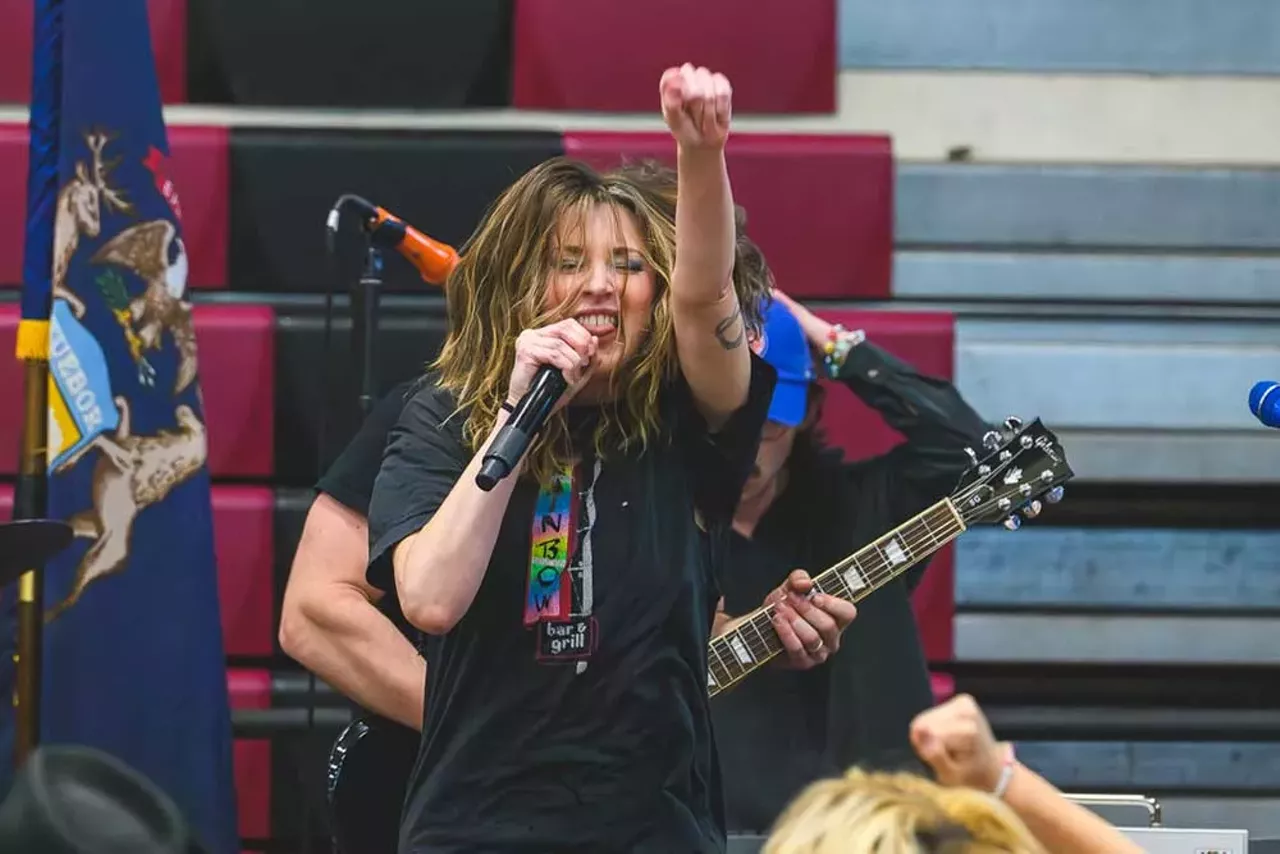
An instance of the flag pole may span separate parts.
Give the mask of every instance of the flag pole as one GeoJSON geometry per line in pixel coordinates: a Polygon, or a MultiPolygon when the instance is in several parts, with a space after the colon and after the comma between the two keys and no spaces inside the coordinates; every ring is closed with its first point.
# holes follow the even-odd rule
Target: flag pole
{"type": "MultiPolygon", "coordinates": [[[[17,649],[15,657],[15,767],[20,767],[39,744],[43,617],[42,577],[35,567],[20,575],[18,586],[17,621],[17,649]]],[[[48,374],[48,360],[36,358],[25,361],[24,419],[19,467],[19,478],[14,507],[15,518],[28,519],[44,518],[47,511],[46,449],[47,427],[46,405],[48,374]]]]}
{"type": "MultiPolygon", "coordinates": [[[[40,519],[47,515],[47,406],[55,217],[58,192],[61,127],[63,19],[63,0],[35,0],[33,22],[32,89],[30,104],[27,210],[20,320],[17,332],[16,357],[24,363],[23,427],[14,508],[14,519],[40,519]]],[[[15,767],[21,766],[39,744],[43,632],[43,566],[31,566],[19,577],[14,691],[15,767]]]]}

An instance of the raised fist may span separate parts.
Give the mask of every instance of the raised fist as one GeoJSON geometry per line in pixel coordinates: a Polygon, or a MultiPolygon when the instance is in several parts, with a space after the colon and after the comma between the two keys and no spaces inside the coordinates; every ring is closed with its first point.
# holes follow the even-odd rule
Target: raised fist
{"type": "Polygon", "coordinates": [[[972,697],[966,694],[961,694],[918,715],[910,725],[910,740],[918,756],[933,769],[940,784],[952,786],[967,786],[988,792],[993,790],[1000,776],[1005,759],[1009,754],[1009,746],[996,741],[986,718],[972,697]]]}
{"type": "Polygon", "coordinates": [[[669,68],[661,77],[660,90],[663,117],[679,145],[685,148],[722,148],[727,138],[730,123],[732,89],[727,77],[687,63],[679,68],[669,68]]]}

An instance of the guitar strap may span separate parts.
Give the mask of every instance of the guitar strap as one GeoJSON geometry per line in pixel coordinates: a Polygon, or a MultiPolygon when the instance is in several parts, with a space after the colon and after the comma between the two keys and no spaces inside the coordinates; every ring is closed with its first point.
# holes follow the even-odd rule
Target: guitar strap
{"type": "Polygon", "coordinates": [[[541,485],[534,507],[531,535],[531,553],[527,580],[523,622],[526,627],[532,627],[541,622],[563,622],[570,619],[572,607],[572,586],[569,582],[568,569],[577,535],[577,509],[575,495],[576,470],[573,465],[568,465],[541,485]]]}

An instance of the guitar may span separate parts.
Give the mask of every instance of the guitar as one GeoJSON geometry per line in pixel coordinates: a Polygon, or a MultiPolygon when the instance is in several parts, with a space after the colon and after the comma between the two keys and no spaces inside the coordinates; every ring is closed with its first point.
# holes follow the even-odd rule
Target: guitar
{"type": "MultiPolygon", "coordinates": [[[[1025,425],[1010,417],[1003,434],[993,431],[984,436],[985,458],[969,449],[973,462],[950,495],[813,578],[819,591],[857,603],[958,537],[971,525],[1018,521],[1031,503],[1043,498],[1052,503],[1060,498],[1062,485],[1073,476],[1058,438],[1037,419],[1025,425]]],[[[335,741],[329,759],[328,794],[335,853],[340,854],[396,854],[402,800],[418,750],[419,732],[372,715],[352,722],[335,741]]],[[[784,651],[771,626],[772,604],[745,615],[734,628],[710,641],[708,649],[708,692],[714,698],[784,651]]]]}
{"type": "Polygon", "coordinates": [[[327,769],[327,798],[330,810],[330,830],[335,854],[397,854],[400,818],[405,793],[417,755],[420,739],[420,732],[380,716],[370,715],[352,721],[337,737],[331,749],[327,769]]]}
{"type": "MultiPolygon", "coordinates": [[[[974,461],[951,494],[813,578],[817,591],[857,603],[960,536],[971,525],[1021,519],[1018,512],[1043,496],[1052,504],[1061,498],[1063,484],[1073,476],[1058,438],[1037,419],[1024,426],[1014,417],[1004,423],[1011,437],[1001,446],[1001,435],[993,431],[985,437],[992,453],[980,462],[971,450],[974,461]]],[[[708,691],[713,698],[786,650],[772,628],[773,605],[767,605],[744,616],[733,628],[712,639],[709,646],[708,691]]]]}

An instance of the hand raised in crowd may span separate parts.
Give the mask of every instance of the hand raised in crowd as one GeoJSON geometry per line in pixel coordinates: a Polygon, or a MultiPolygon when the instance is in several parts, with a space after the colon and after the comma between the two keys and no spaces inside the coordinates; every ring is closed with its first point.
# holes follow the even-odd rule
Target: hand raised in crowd
{"type": "Polygon", "coordinates": [[[730,127],[732,88],[724,75],[686,63],[681,67],[668,69],[660,80],[660,92],[663,117],[680,147],[687,149],[718,149],[724,146],[730,127]]]}
{"type": "Polygon", "coordinates": [[[772,298],[787,308],[796,319],[802,330],[810,346],[819,352],[829,339],[833,325],[819,317],[802,304],[793,299],[775,286],[771,293],[772,298]]]}
{"type": "Polygon", "coordinates": [[[785,665],[795,669],[808,669],[820,665],[839,649],[842,634],[855,618],[857,611],[853,603],[818,591],[808,573],[802,570],[795,570],[788,577],[782,586],[768,597],[765,604],[774,606],[773,622],[775,630],[787,654],[785,665]]]}
{"type": "MultiPolygon", "coordinates": [[[[771,293],[772,297],[788,309],[796,319],[816,356],[820,358],[824,348],[832,338],[834,325],[816,315],[801,303],[795,300],[775,286],[771,293]]],[[[1018,508],[1017,513],[1021,518],[1013,522],[1006,523],[1005,527],[1015,531],[1021,521],[1034,519],[1042,512],[1044,505],[1041,500],[1035,499],[1018,508]]],[[[1061,499],[1062,494],[1060,490],[1054,497],[1050,498],[1050,504],[1061,499]]],[[[978,448],[980,444],[975,436],[974,448],[978,448]]]]}
{"type": "Polygon", "coordinates": [[[508,386],[507,401],[515,405],[529,389],[538,370],[545,365],[559,368],[569,386],[557,404],[557,409],[565,405],[590,377],[598,344],[597,338],[588,332],[576,319],[568,318],[540,328],[523,330],[517,338],[515,360],[508,386]]]}
{"type": "Polygon", "coordinates": [[[918,715],[910,726],[910,740],[919,757],[932,768],[939,782],[951,786],[965,786],[987,792],[994,791],[1011,751],[1009,743],[997,742],[984,714],[970,695],[961,694],[918,715]]]}
{"type": "Polygon", "coordinates": [[[962,694],[917,716],[910,725],[910,739],[919,757],[932,768],[940,784],[996,794],[1003,799],[1047,851],[1085,854],[1140,854],[1142,849],[1095,813],[1069,800],[1055,787],[1033,771],[1015,763],[1011,744],[996,741],[986,717],[971,696],[962,694]]]}

